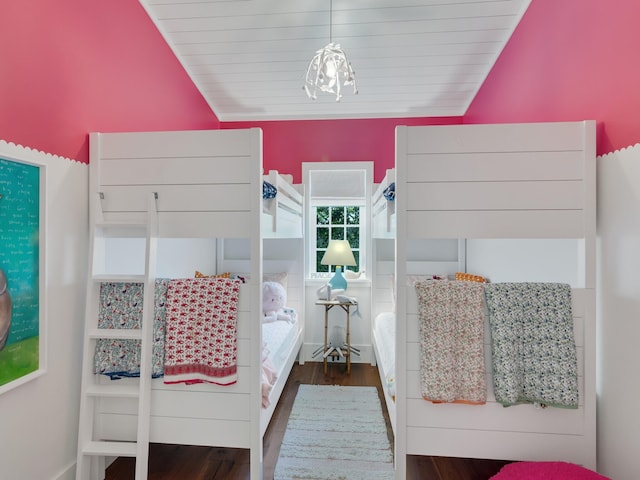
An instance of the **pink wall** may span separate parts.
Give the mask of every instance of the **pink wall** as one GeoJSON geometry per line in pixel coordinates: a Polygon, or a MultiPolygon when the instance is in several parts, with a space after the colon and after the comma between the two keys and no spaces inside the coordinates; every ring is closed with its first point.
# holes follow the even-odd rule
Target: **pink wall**
{"type": "Polygon", "coordinates": [[[608,2],[600,0],[533,0],[517,29],[464,117],[464,123],[501,123],[519,122],[596,120],[598,125],[597,153],[602,154],[640,142],[640,63],[637,58],[640,45],[640,2],[635,0],[608,2]]]}
{"type": "MultiPolygon", "coordinates": [[[[107,2],[25,0],[18,2],[4,2],[0,22],[0,138],[63,156],[88,161],[87,133],[93,131],[120,131],[208,129],[220,128],[220,122],[201,97],[137,1],[115,0],[107,2]]],[[[596,119],[599,125],[598,154],[640,142],[640,92],[640,62],[636,62],[640,31],[636,26],[640,13],[640,1],[624,0],[613,3],[596,0],[535,0],[463,119],[464,123],[481,123],[596,119]]],[[[374,160],[377,181],[393,161],[393,130],[397,124],[461,123],[461,118],[427,119],[423,118],[296,122],[227,123],[224,128],[257,125],[265,130],[265,167],[291,171],[299,180],[301,161],[337,160],[374,160]]]]}
{"type": "Polygon", "coordinates": [[[0,21],[0,139],[84,162],[88,161],[87,133],[93,131],[176,130],[218,128],[219,122],[175,58],[144,10],[136,0],[111,0],[104,2],[80,0],[22,0],[18,1],[3,1],[0,21]]]}
{"type": "Polygon", "coordinates": [[[292,174],[295,182],[301,182],[301,162],[328,161],[374,161],[374,179],[377,183],[384,177],[386,169],[393,167],[395,158],[395,126],[400,125],[433,125],[461,123],[461,117],[444,117],[439,118],[369,119],[310,121],[233,122],[223,122],[221,128],[241,128],[258,127],[262,128],[264,145],[263,161],[265,170],[273,169],[292,174]]]}

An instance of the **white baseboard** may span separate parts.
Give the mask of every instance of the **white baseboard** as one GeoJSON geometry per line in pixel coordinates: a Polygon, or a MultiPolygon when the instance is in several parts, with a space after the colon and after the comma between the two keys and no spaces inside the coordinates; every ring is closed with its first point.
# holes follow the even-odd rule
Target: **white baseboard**
{"type": "Polygon", "coordinates": [[[75,480],[76,466],[76,464],[75,459],[71,464],[66,467],[63,471],[59,473],[54,477],[53,476],[53,480],[75,480]]]}

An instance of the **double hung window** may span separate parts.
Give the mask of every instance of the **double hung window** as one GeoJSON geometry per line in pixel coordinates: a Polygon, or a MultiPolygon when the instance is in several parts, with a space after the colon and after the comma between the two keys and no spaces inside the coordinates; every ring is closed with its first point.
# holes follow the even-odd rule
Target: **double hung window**
{"type": "Polygon", "coordinates": [[[372,162],[331,162],[327,163],[303,163],[303,172],[308,209],[307,221],[308,276],[312,278],[327,278],[336,266],[330,265],[322,265],[321,261],[331,239],[348,240],[357,265],[344,268],[356,271],[366,271],[369,228],[367,219],[370,202],[372,174],[373,166],[372,162]]]}

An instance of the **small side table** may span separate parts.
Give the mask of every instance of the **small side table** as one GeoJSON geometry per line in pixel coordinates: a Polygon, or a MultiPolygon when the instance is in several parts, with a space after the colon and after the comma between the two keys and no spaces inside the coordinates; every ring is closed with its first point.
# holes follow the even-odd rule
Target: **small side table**
{"type": "Polygon", "coordinates": [[[329,312],[333,307],[338,307],[345,311],[346,315],[346,348],[343,354],[345,356],[347,369],[347,374],[350,374],[351,359],[350,330],[350,309],[357,306],[357,304],[347,302],[318,300],[316,301],[316,305],[324,306],[325,310],[324,321],[324,346],[323,351],[324,373],[326,376],[327,370],[328,357],[340,357],[340,353],[335,350],[332,351],[327,354],[329,349],[328,340],[328,322],[329,312]]]}

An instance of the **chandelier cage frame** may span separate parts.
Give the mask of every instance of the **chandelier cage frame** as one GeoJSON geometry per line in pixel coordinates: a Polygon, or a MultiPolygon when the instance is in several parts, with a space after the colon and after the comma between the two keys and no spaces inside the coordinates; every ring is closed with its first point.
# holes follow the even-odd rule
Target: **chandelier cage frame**
{"type": "Polygon", "coordinates": [[[308,66],[305,77],[305,83],[303,88],[309,98],[316,101],[318,91],[336,95],[336,102],[340,102],[342,95],[342,87],[353,86],[353,94],[358,94],[358,91],[353,68],[340,44],[333,42],[332,27],[332,0],[330,0],[329,43],[324,47],[316,52],[308,66]]]}

